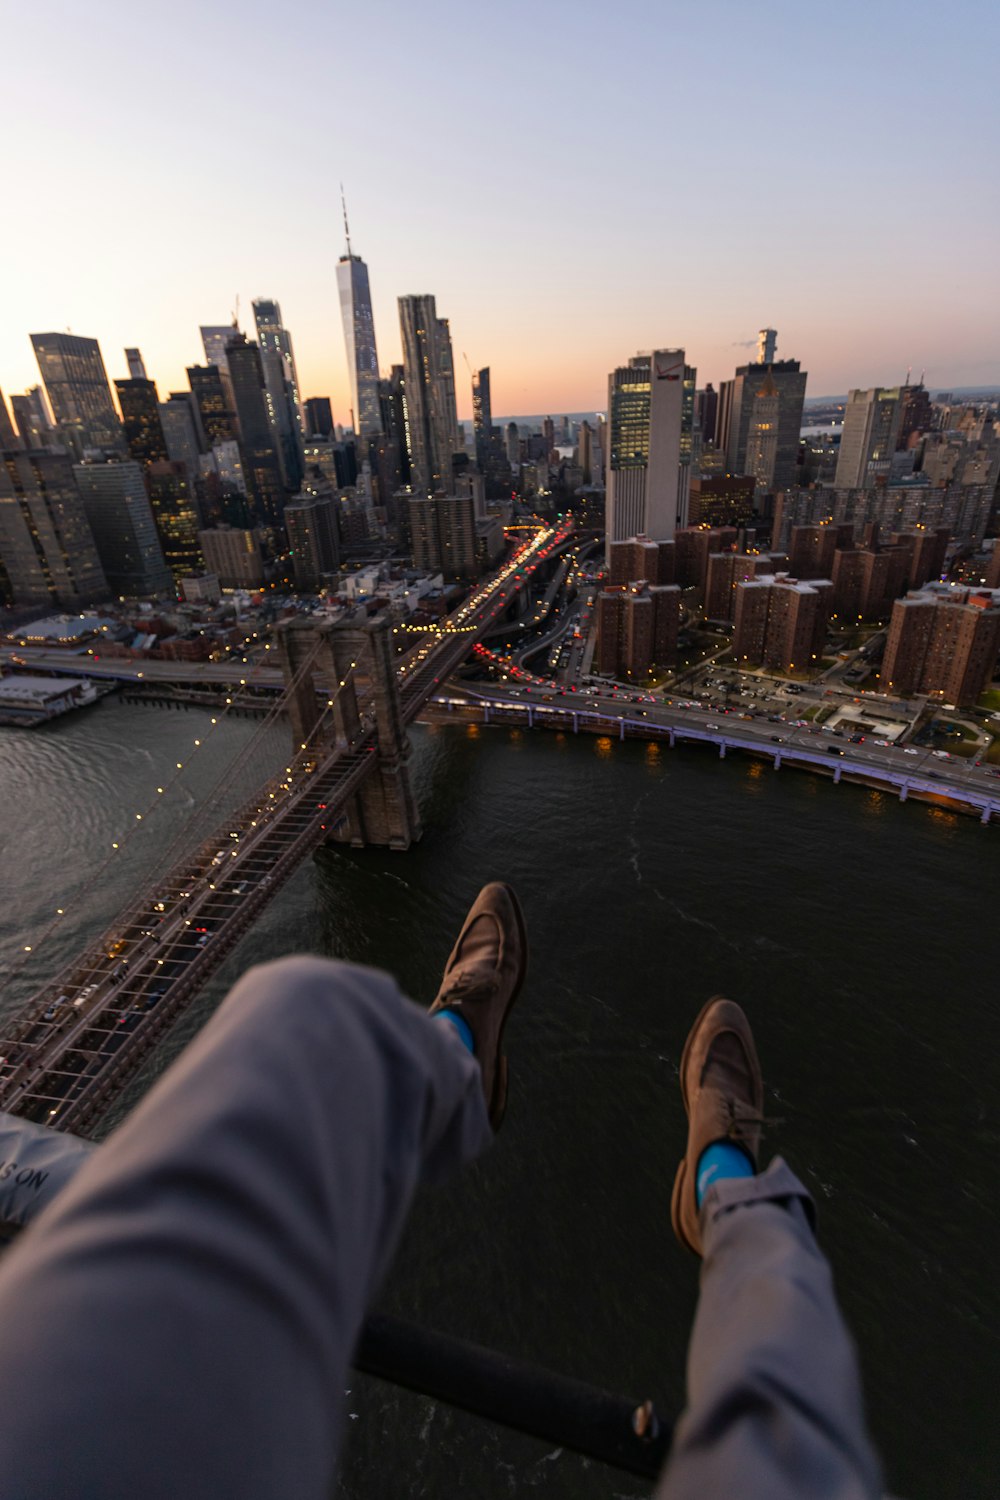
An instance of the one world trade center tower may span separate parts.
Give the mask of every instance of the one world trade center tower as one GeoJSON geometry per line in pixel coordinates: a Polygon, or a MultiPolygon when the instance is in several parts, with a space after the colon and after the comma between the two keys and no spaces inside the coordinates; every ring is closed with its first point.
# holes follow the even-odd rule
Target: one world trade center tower
{"type": "Polygon", "coordinates": [[[345,205],[344,214],[347,249],[337,266],[337,278],[351,386],[354,426],[360,438],[367,439],[377,437],[382,431],[379,397],[379,371],[367,265],[360,257],[352,253],[345,205]]]}

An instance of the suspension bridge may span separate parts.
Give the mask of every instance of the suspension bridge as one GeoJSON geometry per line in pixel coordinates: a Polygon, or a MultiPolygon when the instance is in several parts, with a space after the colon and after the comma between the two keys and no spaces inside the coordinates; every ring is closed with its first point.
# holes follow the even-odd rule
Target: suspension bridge
{"type": "MultiPolygon", "coordinates": [[[[407,629],[380,615],[319,623],[302,616],[278,626],[277,643],[285,688],[234,760],[227,764],[209,796],[182,821],[165,851],[148,865],[132,900],[107,929],[45,985],[5,1027],[0,1043],[0,1109],[61,1129],[85,1134],[302,861],[328,840],[406,849],[422,830],[409,776],[406,727],[548,560],[567,545],[573,523],[541,529],[433,630],[413,629],[413,647],[399,655],[394,640],[407,629]],[[291,724],[293,752],[282,768],[262,781],[254,772],[269,752],[273,763],[276,727],[291,724]]],[[[170,786],[158,787],[146,812],[135,815],[139,829],[167,805],[170,786]]],[[[61,907],[46,932],[24,949],[28,963],[65,915],[61,907]]],[[[115,842],[108,861],[122,852],[115,842]]]]}

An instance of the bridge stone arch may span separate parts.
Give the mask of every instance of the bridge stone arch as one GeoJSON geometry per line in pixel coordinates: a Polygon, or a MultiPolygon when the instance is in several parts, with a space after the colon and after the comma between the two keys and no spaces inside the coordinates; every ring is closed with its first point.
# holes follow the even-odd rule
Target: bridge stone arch
{"type": "Polygon", "coordinates": [[[393,659],[390,621],[384,616],[369,618],[359,615],[341,622],[316,622],[302,616],[281,623],[276,631],[295,750],[309,740],[321,755],[352,744],[365,728],[373,728],[376,739],[375,766],[347,807],[345,818],[330,838],[360,847],[370,843],[405,851],[422,833],[409,773],[410,746],[401,710],[398,680],[393,659]],[[331,722],[317,734],[317,726],[332,699],[331,722]]]}

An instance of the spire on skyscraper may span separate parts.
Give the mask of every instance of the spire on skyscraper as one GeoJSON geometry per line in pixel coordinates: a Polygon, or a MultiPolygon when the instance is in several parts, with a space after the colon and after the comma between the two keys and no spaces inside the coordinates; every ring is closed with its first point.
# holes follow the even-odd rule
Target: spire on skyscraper
{"type": "Polygon", "coordinates": [[[345,233],[348,257],[351,257],[351,249],[348,218],[343,183],[340,183],[340,189],[345,229],[345,233]]]}

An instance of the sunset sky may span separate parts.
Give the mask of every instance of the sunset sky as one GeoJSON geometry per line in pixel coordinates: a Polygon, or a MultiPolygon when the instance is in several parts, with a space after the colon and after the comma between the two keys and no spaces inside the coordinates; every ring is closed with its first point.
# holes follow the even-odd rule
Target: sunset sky
{"type": "Polygon", "coordinates": [[[175,0],[166,8],[116,0],[52,0],[6,8],[3,33],[4,203],[0,386],[8,397],[39,380],[28,334],[64,328],[99,339],[111,379],[126,375],[123,346],[139,344],[162,396],[186,386],[185,365],[202,361],[198,324],[226,322],[239,293],[241,322],[252,329],[251,298],[276,296],[294,340],[303,396],[330,394],[337,421],[349,421],[346,366],[334,272],[344,245],[338,182],[345,182],[354,248],[369,263],[381,365],[400,359],[397,295],[432,292],[452,328],[461,417],[471,412],[465,361],[492,366],[495,415],[602,409],[608,370],[642,347],[683,345],[702,383],[729,377],[764,324],[779,329],[778,355],[802,360],[811,397],[902,379],[909,365],[935,388],[1000,383],[996,68],[1000,11],[994,0],[844,0],[835,7],[793,0],[617,0],[509,0],[489,7],[453,0],[269,3],[258,0],[175,0]]]}

